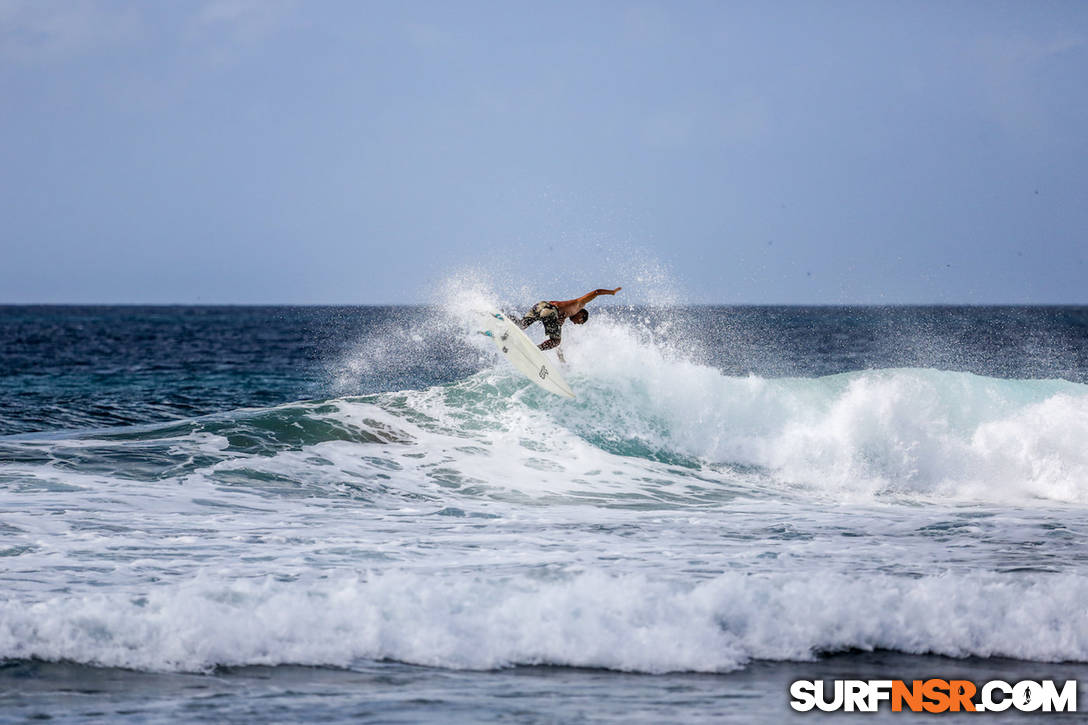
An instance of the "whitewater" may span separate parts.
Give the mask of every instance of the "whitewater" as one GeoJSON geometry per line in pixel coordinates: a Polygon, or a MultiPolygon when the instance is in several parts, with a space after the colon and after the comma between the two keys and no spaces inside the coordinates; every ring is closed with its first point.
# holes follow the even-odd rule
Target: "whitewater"
{"type": "MultiPolygon", "coordinates": [[[[16,667],[76,666],[81,673],[123,671],[166,677],[208,677],[260,667],[361,673],[410,667],[472,679],[543,667],[672,677],[690,673],[751,677],[772,663],[800,676],[844,653],[862,670],[866,653],[1017,663],[1024,672],[1050,672],[1042,663],[1088,663],[1088,387],[1078,375],[1010,377],[963,365],[961,370],[905,365],[776,375],[715,362],[716,350],[733,344],[673,315],[665,326],[646,326],[646,312],[602,311],[565,338],[566,376],[579,397],[569,402],[537,388],[472,338],[437,362],[431,374],[446,381],[389,386],[449,324],[441,319],[399,339],[385,316],[362,347],[348,347],[323,362],[325,395],[183,415],[132,412],[147,421],[19,431],[0,438],[0,659],[16,667]],[[369,381],[370,392],[344,392],[352,379],[369,381]]],[[[31,390],[29,369],[12,373],[10,392],[31,390]]],[[[1061,339],[1062,350],[1083,350],[1083,326],[1061,339]]],[[[766,686],[769,713],[785,711],[785,697],[766,686]]],[[[457,686],[488,690],[491,681],[471,679],[457,686]]]]}

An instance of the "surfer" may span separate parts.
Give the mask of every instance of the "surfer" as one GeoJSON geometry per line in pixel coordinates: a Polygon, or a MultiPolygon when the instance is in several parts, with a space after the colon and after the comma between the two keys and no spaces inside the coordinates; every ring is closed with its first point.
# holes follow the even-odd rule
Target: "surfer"
{"type": "Polygon", "coordinates": [[[523,330],[536,321],[541,322],[549,338],[537,346],[543,351],[557,347],[561,341],[561,326],[568,319],[575,324],[584,324],[590,316],[584,305],[601,295],[614,295],[623,288],[619,287],[613,289],[597,289],[578,298],[564,301],[540,301],[520,320],[510,318],[523,330]]]}

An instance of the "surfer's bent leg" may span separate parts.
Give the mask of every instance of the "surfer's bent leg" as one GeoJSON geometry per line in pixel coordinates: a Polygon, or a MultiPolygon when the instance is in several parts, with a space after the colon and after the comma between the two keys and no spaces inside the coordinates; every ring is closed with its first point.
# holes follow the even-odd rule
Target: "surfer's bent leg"
{"type": "Polygon", "coordinates": [[[521,329],[525,329],[533,323],[539,321],[545,322],[550,318],[558,318],[558,309],[553,305],[546,301],[542,301],[535,304],[525,316],[520,321],[516,319],[511,318],[521,329]]]}
{"type": "Polygon", "coordinates": [[[561,325],[556,317],[552,317],[544,320],[543,322],[546,334],[547,334],[550,340],[554,341],[555,345],[558,345],[561,340],[561,325]]]}
{"type": "Polygon", "coordinates": [[[561,338],[561,325],[559,308],[547,301],[542,301],[535,304],[527,314],[519,321],[511,318],[521,329],[525,329],[534,322],[539,321],[543,323],[545,331],[549,338],[538,346],[541,350],[551,349],[559,345],[561,338]]]}
{"type": "Polygon", "coordinates": [[[561,324],[558,309],[553,305],[548,304],[550,314],[543,317],[542,322],[549,339],[539,345],[540,350],[547,350],[557,347],[561,341],[561,324]]]}

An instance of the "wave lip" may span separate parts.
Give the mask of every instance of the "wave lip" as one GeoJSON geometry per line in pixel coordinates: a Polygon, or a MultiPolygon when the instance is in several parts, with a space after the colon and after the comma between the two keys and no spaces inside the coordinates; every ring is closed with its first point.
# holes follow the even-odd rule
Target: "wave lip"
{"type": "Polygon", "coordinates": [[[583,401],[551,413],[563,427],[612,452],[651,451],[661,460],[686,456],[706,463],[751,467],[767,472],[784,485],[839,499],[885,494],[935,496],[980,500],[1034,499],[1088,503],[1088,385],[1059,380],[1007,380],[960,372],[905,368],[860,371],[815,378],[735,377],[685,359],[662,345],[648,344],[627,327],[606,325],[572,347],[567,359],[589,371],[571,378],[583,401]]]}
{"type": "Polygon", "coordinates": [[[1081,605],[1088,595],[1088,578],[1075,574],[1011,577],[999,575],[854,578],[844,574],[796,576],[728,574],[694,585],[590,571],[562,581],[521,577],[490,580],[468,576],[427,576],[401,571],[304,583],[265,579],[224,582],[207,575],[134,598],[112,593],[50,599],[29,606],[12,600],[0,603],[0,658],[33,658],[156,671],[207,671],[218,666],[298,664],[346,667],[363,660],[386,660],[455,669],[492,669],[520,665],[555,665],[656,673],[675,671],[722,672],[737,669],[754,659],[805,661],[819,654],[852,649],[887,649],[905,653],[1012,658],[1041,661],[1088,661],[1088,614],[1081,605]]]}
{"type": "Polygon", "coordinates": [[[609,363],[571,376],[581,399],[571,402],[554,399],[506,369],[486,370],[457,383],[428,389],[238,411],[181,422],[67,436],[0,440],[0,459],[53,474],[52,461],[62,459],[81,469],[144,480],[238,467],[263,471],[266,476],[294,475],[321,485],[326,473],[293,460],[318,460],[350,476],[378,476],[374,471],[358,471],[357,460],[383,460],[385,467],[407,465],[407,448],[427,455],[418,472],[424,480],[433,462],[489,487],[558,491],[596,486],[600,471],[626,471],[628,488],[651,466],[654,478],[689,485],[676,468],[700,475],[700,489],[739,485],[749,490],[814,496],[840,502],[880,497],[1027,503],[1034,501],[1088,503],[1088,386],[1059,380],[1006,380],[927,369],[897,369],[855,372],[820,378],[734,377],[640,347],[640,365],[609,363]]]}

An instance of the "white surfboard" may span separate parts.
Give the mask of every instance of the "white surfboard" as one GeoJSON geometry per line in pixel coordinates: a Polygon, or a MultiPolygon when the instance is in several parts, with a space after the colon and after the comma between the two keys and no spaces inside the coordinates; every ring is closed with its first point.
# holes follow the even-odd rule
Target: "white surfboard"
{"type": "Polygon", "coordinates": [[[521,372],[533,382],[548,391],[564,397],[575,398],[574,393],[557,369],[557,365],[548,359],[544,354],[517,325],[500,312],[490,311],[479,312],[483,333],[494,340],[501,354],[521,372]]]}

